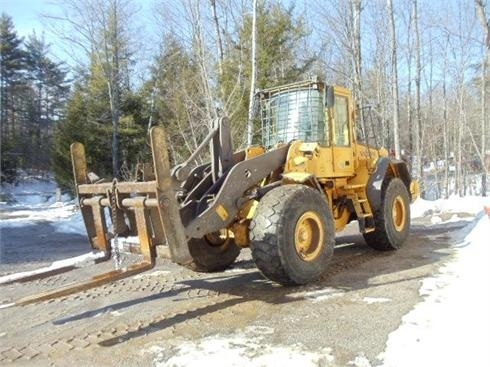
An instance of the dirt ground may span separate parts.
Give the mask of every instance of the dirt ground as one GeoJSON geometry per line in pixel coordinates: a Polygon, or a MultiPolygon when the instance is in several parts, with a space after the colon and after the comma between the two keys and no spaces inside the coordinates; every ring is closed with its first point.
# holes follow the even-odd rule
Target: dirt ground
{"type": "MultiPolygon", "coordinates": [[[[367,247],[353,225],[337,237],[337,247],[327,275],[322,281],[302,287],[282,287],[264,279],[252,262],[249,250],[244,250],[232,268],[224,272],[209,274],[196,273],[159,258],[156,267],[149,272],[61,299],[33,305],[0,309],[0,365],[35,366],[147,366],[158,363],[165,365],[182,341],[197,341],[213,335],[231,336],[241,332],[268,345],[279,346],[301,346],[301,350],[334,356],[317,361],[319,366],[335,366],[356,365],[352,361],[361,356],[374,366],[380,362],[377,357],[384,349],[388,334],[398,328],[402,317],[421,300],[418,290],[423,279],[434,274],[439,266],[451,258],[454,244],[469,230],[469,225],[459,223],[430,229],[414,225],[406,245],[397,252],[378,252],[367,247]]],[[[62,258],[88,252],[84,236],[54,232],[48,223],[37,223],[27,227],[2,229],[0,275],[38,267],[62,258]]],[[[111,261],[36,281],[0,286],[1,302],[7,303],[25,295],[63,285],[89,276],[94,272],[111,270],[111,261]]]]}

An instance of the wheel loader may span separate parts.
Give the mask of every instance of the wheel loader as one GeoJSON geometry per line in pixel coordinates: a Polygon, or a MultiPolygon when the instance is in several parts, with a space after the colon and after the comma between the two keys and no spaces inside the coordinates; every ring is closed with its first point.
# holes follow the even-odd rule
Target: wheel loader
{"type": "Polygon", "coordinates": [[[103,253],[103,259],[118,258],[125,238],[136,237],[143,260],[59,289],[23,298],[12,304],[21,305],[66,295],[139,273],[154,267],[157,247],[167,246],[172,261],[197,271],[208,272],[220,271],[234,263],[242,248],[250,247],[253,260],[264,277],[283,285],[295,285],[313,282],[325,274],[334,251],[335,235],[352,221],[356,221],[367,245],[381,251],[398,249],[407,240],[410,224],[410,202],[418,196],[418,185],[411,178],[405,162],[391,157],[386,149],[368,146],[357,136],[356,109],[350,90],[339,86],[329,86],[317,79],[313,79],[259,91],[256,99],[262,144],[237,151],[233,150],[229,118],[222,117],[214,121],[211,131],[192,155],[185,161],[172,168],[169,163],[168,140],[163,127],[153,127],[149,132],[154,164],[141,166],[135,182],[92,182],[86,162],[84,148],[80,143],[71,144],[71,152],[77,197],[92,248],[103,253]],[[196,165],[198,157],[209,150],[210,162],[196,165]]]}

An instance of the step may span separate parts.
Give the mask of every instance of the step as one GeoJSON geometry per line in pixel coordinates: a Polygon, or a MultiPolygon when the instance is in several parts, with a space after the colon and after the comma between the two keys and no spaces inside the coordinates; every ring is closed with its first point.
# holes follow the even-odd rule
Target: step
{"type": "Polygon", "coordinates": [[[344,186],[344,190],[355,190],[359,189],[367,187],[366,186],[366,184],[349,184],[344,186]]]}

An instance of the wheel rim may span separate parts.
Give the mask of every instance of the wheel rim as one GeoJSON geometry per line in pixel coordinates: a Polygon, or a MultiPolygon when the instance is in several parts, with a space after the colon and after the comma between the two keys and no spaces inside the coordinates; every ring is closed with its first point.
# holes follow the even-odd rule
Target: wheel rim
{"type": "Polygon", "coordinates": [[[305,261],[313,261],[319,256],[324,245],[324,232],[323,223],[319,215],[312,211],[308,211],[302,215],[296,223],[295,234],[295,244],[296,250],[301,259],[305,261]]]}
{"type": "Polygon", "coordinates": [[[402,197],[398,196],[394,199],[392,213],[393,218],[393,222],[395,229],[399,232],[403,230],[405,226],[406,222],[406,212],[405,203],[402,197]]]}

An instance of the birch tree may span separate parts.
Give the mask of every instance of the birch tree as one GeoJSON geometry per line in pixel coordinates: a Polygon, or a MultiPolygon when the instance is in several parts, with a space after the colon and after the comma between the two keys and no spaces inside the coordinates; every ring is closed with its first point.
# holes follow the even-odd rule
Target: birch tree
{"type": "Polygon", "coordinates": [[[400,159],[399,127],[399,106],[398,83],[398,69],[397,46],[396,30],[394,13],[393,4],[393,0],[387,0],[387,7],[389,16],[390,24],[391,48],[391,80],[392,96],[393,100],[392,104],[393,112],[393,122],[392,120],[393,128],[393,139],[395,158],[400,159]]]}
{"type": "Polygon", "coordinates": [[[256,38],[257,28],[256,24],[257,10],[257,0],[253,0],[252,19],[252,37],[251,44],[252,42],[251,61],[251,77],[249,99],[248,115],[247,130],[247,144],[248,146],[252,145],[253,137],[254,100],[254,96],[256,85],[256,78],[257,74],[256,67],[256,49],[257,45],[256,38]]]}
{"type": "Polygon", "coordinates": [[[487,114],[487,88],[488,78],[487,74],[490,67],[490,19],[487,15],[486,10],[486,0],[475,0],[476,8],[479,20],[483,29],[484,49],[484,54],[482,62],[481,83],[481,115],[480,119],[481,123],[481,151],[480,155],[483,169],[482,178],[482,196],[486,196],[487,179],[488,171],[487,159],[485,159],[487,155],[486,141],[488,134],[488,126],[489,126],[487,114]]]}

